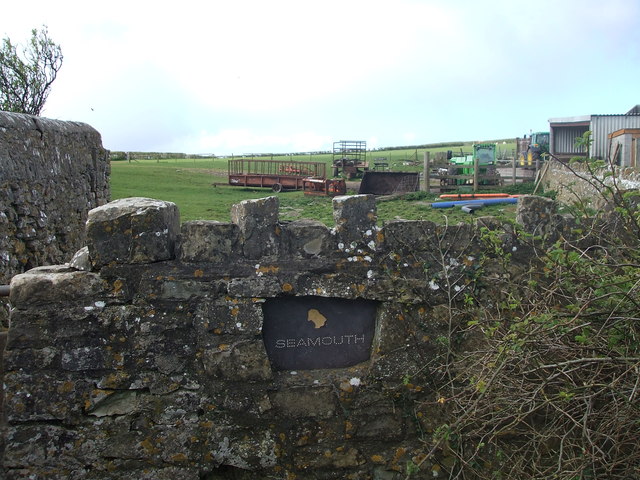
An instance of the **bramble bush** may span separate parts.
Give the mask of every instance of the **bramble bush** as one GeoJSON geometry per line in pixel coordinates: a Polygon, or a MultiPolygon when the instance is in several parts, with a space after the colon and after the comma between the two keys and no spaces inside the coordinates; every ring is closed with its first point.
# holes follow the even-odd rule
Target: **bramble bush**
{"type": "MultiPolygon", "coordinates": [[[[640,274],[640,219],[638,211],[639,192],[625,192],[615,180],[615,165],[586,159],[587,173],[577,173],[594,186],[610,208],[594,213],[578,203],[572,207],[576,225],[571,235],[563,236],[551,243],[545,238],[527,238],[536,253],[529,270],[515,279],[509,269],[509,251],[501,251],[500,241],[488,230],[481,231],[488,255],[503,256],[503,272],[491,276],[491,305],[487,305],[487,291],[481,268],[465,293],[463,300],[451,303],[450,346],[459,338],[475,339],[459,350],[449,350],[437,392],[430,399],[415,406],[416,415],[422,419],[445,407],[448,420],[424,438],[423,453],[407,465],[406,478],[423,474],[428,465],[439,478],[477,479],[640,479],[640,274]],[[610,169],[611,175],[595,175],[604,167],[610,169]]],[[[580,140],[590,142],[588,134],[580,140]]]]}

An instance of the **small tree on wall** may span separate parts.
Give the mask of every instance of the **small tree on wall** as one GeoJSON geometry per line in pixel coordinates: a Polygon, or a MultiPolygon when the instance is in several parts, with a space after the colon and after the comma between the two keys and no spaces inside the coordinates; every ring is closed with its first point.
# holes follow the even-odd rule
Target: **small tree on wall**
{"type": "Polygon", "coordinates": [[[43,108],[53,83],[62,64],[63,58],[60,46],[55,43],[49,38],[47,27],[43,26],[41,30],[33,29],[31,38],[27,46],[22,48],[20,53],[9,38],[4,38],[0,47],[0,109],[5,111],[35,115],[39,115],[43,108]]]}

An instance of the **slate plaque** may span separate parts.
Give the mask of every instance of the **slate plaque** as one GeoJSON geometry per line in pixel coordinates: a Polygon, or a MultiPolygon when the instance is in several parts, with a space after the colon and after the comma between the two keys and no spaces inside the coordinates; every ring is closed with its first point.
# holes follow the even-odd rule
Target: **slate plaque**
{"type": "Polygon", "coordinates": [[[263,338],[268,356],[274,369],[280,370],[331,369],[351,366],[369,359],[371,346],[375,329],[375,315],[377,302],[366,300],[352,300],[311,296],[285,297],[268,299],[263,306],[264,319],[263,328],[263,338]]]}

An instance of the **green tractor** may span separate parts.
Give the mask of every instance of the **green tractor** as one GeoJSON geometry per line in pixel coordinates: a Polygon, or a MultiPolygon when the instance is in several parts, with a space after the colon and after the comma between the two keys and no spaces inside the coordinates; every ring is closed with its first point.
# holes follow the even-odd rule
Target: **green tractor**
{"type": "Polygon", "coordinates": [[[519,142],[519,162],[521,167],[534,167],[536,162],[544,159],[545,155],[549,153],[550,133],[548,132],[535,132],[527,139],[526,137],[519,142]]]}
{"type": "MultiPolygon", "coordinates": [[[[473,144],[473,153],[455,157],[448,154],[449,164],[446,170],[447,177],[459,175],[474,175],[474,163],[477,158],[479,168],[478,177],[489,177],[487,178],[480,178],[478,183],[481,185],[498,185],[502,183],[496,168],[496,145],[492,143],[473,144]]],[[[442,185],[473,185],[473,178],[466,179],[446,178],[440,181],[442,185]]]]}

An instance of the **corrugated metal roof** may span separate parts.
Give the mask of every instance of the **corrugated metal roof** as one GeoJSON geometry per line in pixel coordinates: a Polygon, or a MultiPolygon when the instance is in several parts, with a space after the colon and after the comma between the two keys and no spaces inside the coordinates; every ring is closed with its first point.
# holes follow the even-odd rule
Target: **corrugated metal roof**
{"type": "Polygon", "coordinates": [[[592,119],[594,117],[635,117],[640,116],[640,114],[632,113],[631,114],[627,113],[625,114],[596,114],[592,115],[592,119]]]}
{"type": "Polygon", "coordinates": [[[639,115],[640,113],[640,103],[639,105],[635,105],[632,109],[627,112],[627,115],[639,115]]]}
{"type": "Polygon", "coordinates": [[[584,116],[561,117],[554,118],[548,119],[549,123],[575,123],[590,122],[592,115],[582,115],[584,116]]]}
{"type": "Polygon", "coordinates": [[[640,103],[624,114],[596,114],[576,116],[566,117],[562,117],[550,118],[548,123],[574,123],[589,122],[595,117],[615,117],[636,116],[640,115],[640,103]]]}

